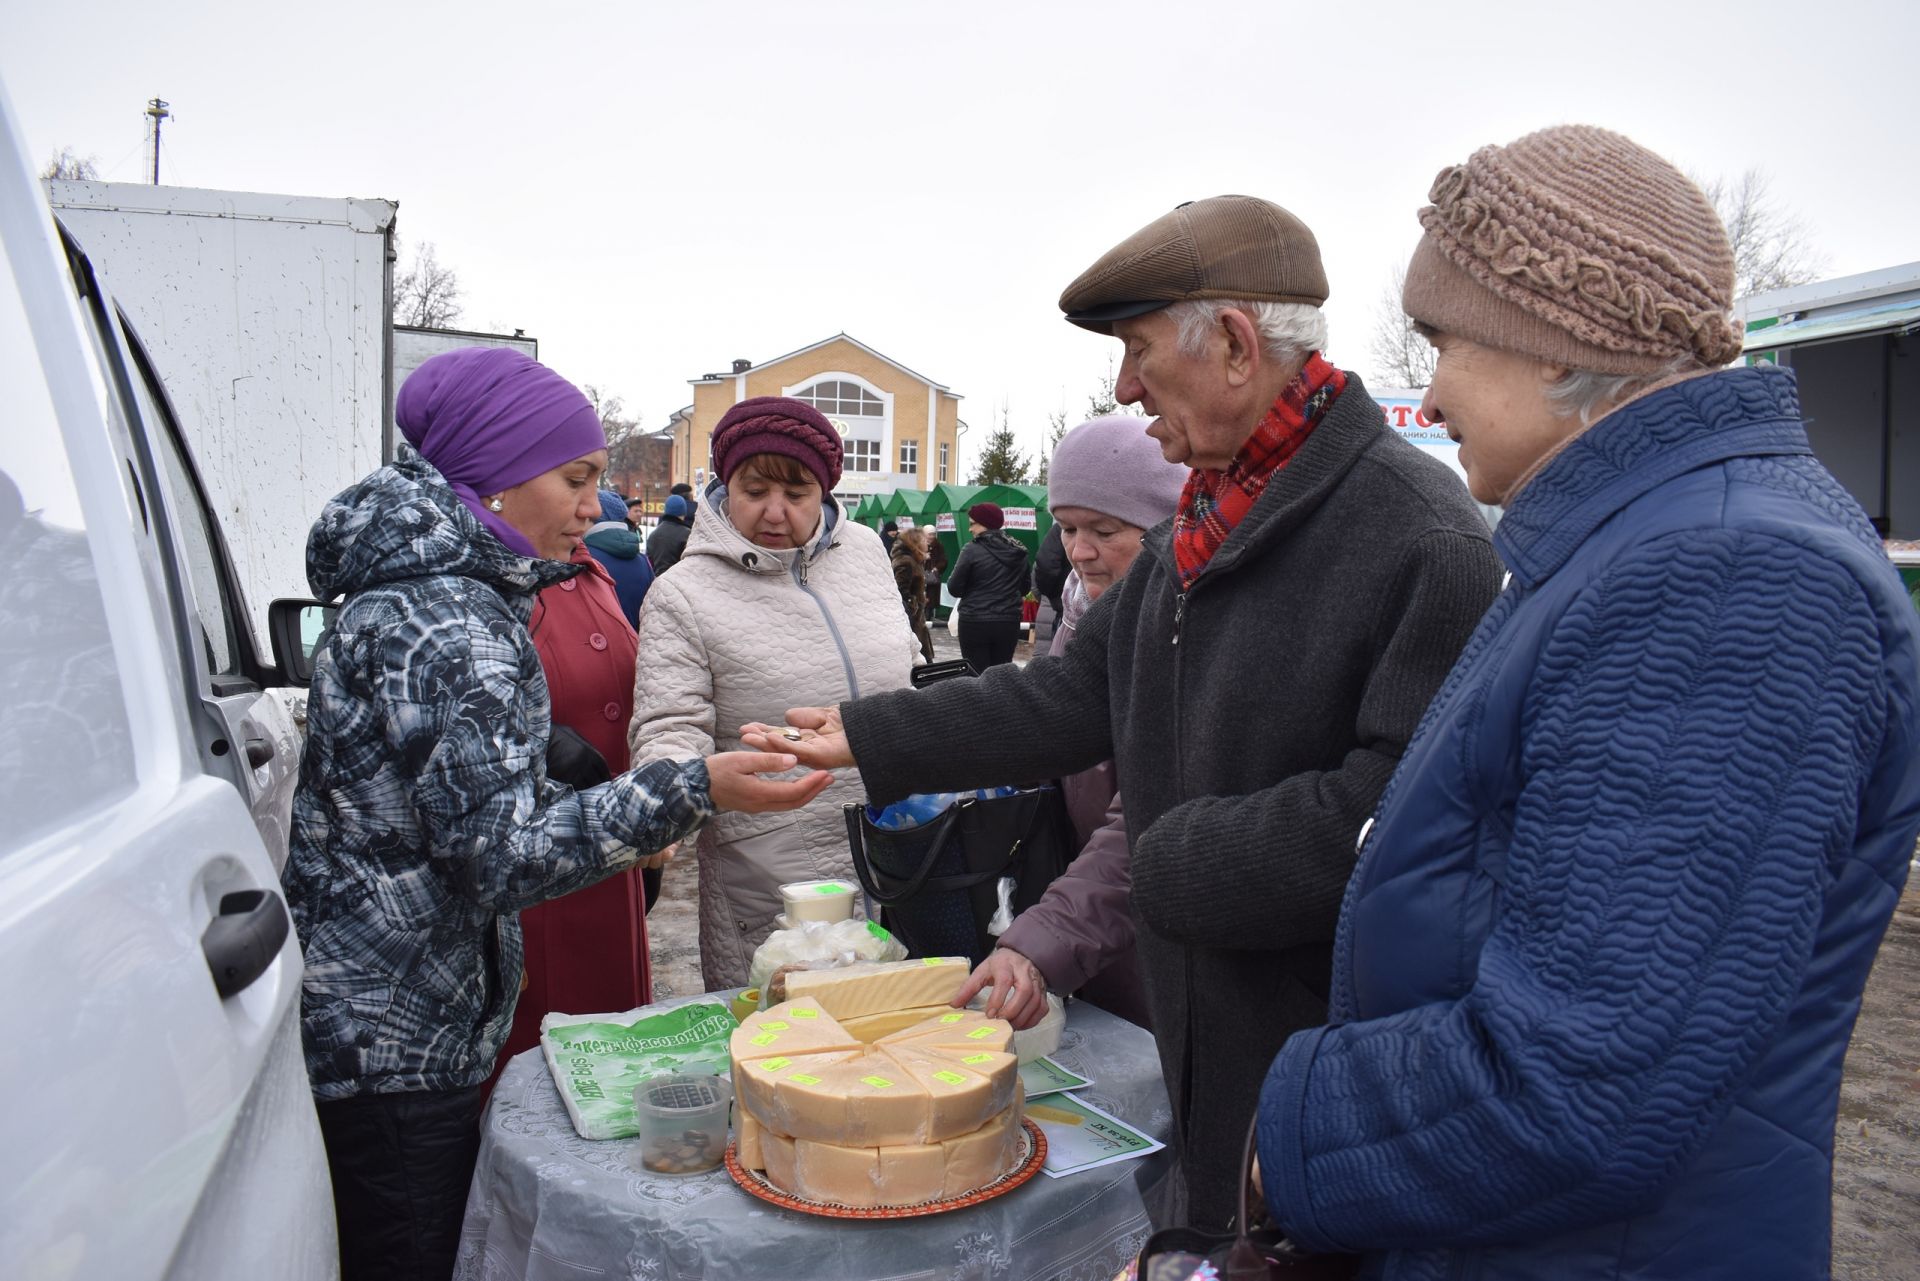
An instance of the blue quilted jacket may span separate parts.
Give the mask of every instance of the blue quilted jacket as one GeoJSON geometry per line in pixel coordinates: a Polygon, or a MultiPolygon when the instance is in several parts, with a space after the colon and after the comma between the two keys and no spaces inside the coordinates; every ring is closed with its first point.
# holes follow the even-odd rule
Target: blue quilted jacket
{"type": "Polygon", "coordinates": [[[1920,627],[1877,538],[1857,505],[1810,454],[1790,372],[1743,368],[1691,380],[1632,403],[1577,439],[1518,495],[1495,537],[1512,575],[1426,714],[1365,835],[1338,929],[1330,1025],[1291,1037],[1272,1065],[1261,1095],[1259,1142],[1269,1204],[1290,1235],[1308,1248],[1365,1252],[1365,1275],[1392,1278],[1814,1278],[1828,1275],[1832,1138],[1844,1055],[1872,959],[1905,881],[1920,821],[1920,627]]]}
{"type": "Polygon", "coordinates": [[[592,883],[688,833],[711,812],[704,762],[657,763],[579,793],[547,779],[544,761],[550,728],[547,686],[527,624],[538,589],[578,573],[577,566],[517,556],[484,529],[425,460],[404,445],[397,460],[330,501],[309,536],[307,572],[317,596],[347,596],[316,660],[284,885],[305,954],[301,1020],[308,1070],[317,1098],[464,1087],[486,1080],[509,1029],[523,969],[518,910],[592,883]]]}

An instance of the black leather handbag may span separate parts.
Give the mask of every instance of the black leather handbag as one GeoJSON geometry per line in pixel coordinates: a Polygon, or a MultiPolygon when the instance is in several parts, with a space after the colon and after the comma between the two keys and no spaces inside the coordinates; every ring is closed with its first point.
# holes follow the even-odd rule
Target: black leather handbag
{"type": "Polygon", "coordinates": [[[862,804],[844,806],[854,869],[867,895],[881,908],[881,921],[907,948],[910,956],[967,956],[976,965],[994,948],[994,936],[987,931],[999,902],[999,881],[1012,878],[1011,908],[1015,914],[1035,903],[1072,858],[1074,836],[1059,789],[1049,785],[998,798],[960,800],[927,824],[901,832],[873,825],[862,804]]]}
{"type": "Polygon", "coordinates": [[[1274,1227],[1249,1228],[1250,1211],[1262,1205],[1252,1192],[1251,1169],[1257,1145],[1257,1119],[1250,1126],[1240,1174],[1240,1201],[1234,1232],[1216,1233],[1181,1227],[1164,1229],[1151,1235],[1139,1256],[1136,1273],[1138,1281],[1186,1281],[1198,1274],[1217,1276],[1223,1281],[1345,1281],[1358,1275],[1361,1259],[1356,1255],[1306,1253],[1296,1248],[1274,1227]],[[1209,1264],[1213,1273],[1200,1273],[1209,1264]]]}

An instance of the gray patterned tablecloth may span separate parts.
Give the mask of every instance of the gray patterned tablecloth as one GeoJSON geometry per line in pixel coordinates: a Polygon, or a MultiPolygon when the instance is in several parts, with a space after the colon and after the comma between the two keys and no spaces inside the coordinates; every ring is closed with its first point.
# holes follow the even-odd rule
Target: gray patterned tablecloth
{"type": "MultiPolygon", "coordinates": [[[[781,1209],[747,1194],[722,1170],[695,1176],[654,1175],[632,1163],[637,1141],[587,1141],[575,1133],[538,1049],[512,1059],[491,1099],[463,1229],[455,1281],[579,1281],[584,1278],[715,1279],[719,1281],[1035,1281],[1111,1281],[1148,1235],[1147,1201],[1161,1196],[1172,1165],[1168,1151],[1058,1179],[1042,1174],[992,1202],[940,1215],[882,1222],[839,1221],[781,1209]]],[[[1074,1003],[1055,1060],[1093,1081],[1079,1096],[1160,1140],[1168,1139],[1172,1119],[1150,1034],[1095,1007],[1074,1003]]],[[[687,1002],[673,1000],[649,1009],[652,1013],[687,1002]]]]}

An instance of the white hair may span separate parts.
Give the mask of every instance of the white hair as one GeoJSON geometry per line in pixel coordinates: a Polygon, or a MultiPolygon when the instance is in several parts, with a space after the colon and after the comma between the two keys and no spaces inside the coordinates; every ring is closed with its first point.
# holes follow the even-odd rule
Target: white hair
{"type": "Polygon", "coordinates": [[[1262,341],[1265,356],[1280,363],[1301,362],[1310,351],[1324,350],[1327,340],[1326,318],[1319,308],[1308,304],[1258,301],[1204,299],[1175,303],[1166,310],[1178,326],[1178,346],[1182,353],[1191,356],[1202,353],[1208,334],[1218,325],[1222,312],[1231,309],[1247,313],[1262,341]]]}
{"type": "Polygon", "coordinates": [[[1649,389],[1663,380],[1697,367],[1688,356],[1676,356],[1666,364],[1650,373],[1612,374],[1583,370],[1570,370],[1546,389],[1547,399],[1562,416],[1577,418],[1583,428],[1591,426],[1617,406],[1649,389]]]}

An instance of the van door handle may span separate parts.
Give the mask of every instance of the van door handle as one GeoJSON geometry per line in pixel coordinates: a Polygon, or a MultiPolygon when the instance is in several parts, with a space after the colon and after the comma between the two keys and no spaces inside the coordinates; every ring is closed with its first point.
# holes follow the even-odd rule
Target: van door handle
{"type": "Polygon", "coordinates": [[[247,988],[273,964],[291,930],[287,911],[279,895],[263,888],[226,893],[220,900],[218,913],[203,932],[201,944],[218,993],[223,1000],[247,988]]]}
{"type": "Polygon", "coordinates": [[[263,737],[248,737],[245,741],[245,753],[250,768],[255,769],[261,768],[273,759],[275,749],[271,741],[263,737]]]}

